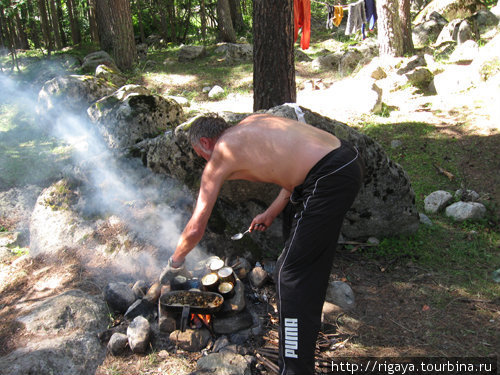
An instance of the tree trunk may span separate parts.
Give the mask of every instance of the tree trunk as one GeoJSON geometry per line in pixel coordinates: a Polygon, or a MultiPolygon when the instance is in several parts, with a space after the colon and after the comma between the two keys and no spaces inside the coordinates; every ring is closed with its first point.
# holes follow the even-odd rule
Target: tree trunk
{"type": "Polygon", "coordinates": [[[29,48],[29,44],[26,32],[25,31],[25,27],[26,23],[23,23],[20,16],[18,12],[16,12],[15,16],[17,27],[17,36],[19,48],[26,50],[30,49],[29,48]]]}
{"type": "Polygon", "coordinates": [[[378,30],[379,52],[380,56],[391,56],[395,57],[404,55],[403,50],[403,31],[401,21],[399,15],[399,11],[398,0],[381,0],[377,2],[378,26],[378,30]]]}
{"type": "Polygon", "coordinates": [[[23,19],[27,20],[26,23],[28,26],[29,31],[28,34],[29,39],[33,42],[34,48],[37,49],[41,47],[40,41],[38,24],[35,21],[35,17],[32,0],[27,0],[26,3],[27,7],[26,8],[26,15],[23,15],[23,19]]]}
{"type": "Polygon", "coordinates": [[[141,0],[137,0],[136,4],[137,4],[138,23],[139,29],[139,33],[140,41],[141,43],[145,43],[146,40],[144,31],[143,18],[143,9],[144,5],[141,0]]]}
{"type": "Polygon", "coordinates": [[[4,7],[0,6],[0,49],[6,48],[7,47],[6,32],[5,27],[5,22],[3,8],[4,7]]]}
{"type": "Polygon", "coordinates": [[[137,53],[135,44],[131,14],[130,3],[128,0],[97,0],[97,21],[99,29],[99,33],[101,40],[101,47],[105,50],[110,52],[114,59],[117,66],[122,70],[127,70],[131,68],[137,57],[137,53]]]}
{"type": "Polygon", "coordinates": [[[411,15],[410,11],[411,5],[411,0],[400,0],[399,7],[399,14],[402,26],[403,50],[404,55],[414,55],[414,47],[412,38],[411,19],[411,15]]]}
{"type": "Polygon", "coordinates": [[[48,51],[48,52],[49,57],[53,49],[53,44],[52,37],[51,37],[49,24],[46,7],[45,4],[45,0],[37,0],[37,3],[39,8],[39,12],[41,20],[42,32],[44,38],[45,46],[46,47],[48,51]]]}
{"type": "Polygon", "coordinates": [[[253,34],[254,38],[253,65],[254,111],[270,108],[284,103],[296,101],[296,93],[293,38],[294,38],[293,11],[293,0],[276,0],[272,1],[260,0],[255,0],[253,11],[253,34]]]}
{"type": "Polygon", "coordinates": [[[217,0],[217,11],[218,25],[220,38],[223,42],[236,43],[236,36],[231,17],[231,13],[229,4],[229,0],[217,0]]]}
{"type": "Polygon", "coordinates": [[[96,13],[96,6],[97,8],[96,1],[98,0],[88,0],[88,10],[89,28],[91,39],[94,43],[99,41],[99,28],[97,24],[96,13]]]}
{"type": "Polygon", "coordinates": [[[73,0],[66,0],[66,3],[68,11],[68,15],[70,24],[72,40],[74,45],[76,45],[81,43],[81,36],[79,22],[77,14],[76,14],[74,5],[73,0]]]}
{"type": "Polygon", "coordinates": [[[113,53],[113,48],[114,28],[112,24],[112,8],[110,8],[110,0],[96,0],[96,19],[100,45],[101,49],[111,54],[113,53]]]}
{"type": "Polygon", "coordinates": [[[68,45],[67,40],[63,27],[64,19],[64,15],[62,10],[61,1],[62,0],[56,0],[57,18],[59,27],[59,31],[61,38],[62,46],[64,47],[68,45]]]}
{"type": "Polygon", "coordinates": [[[54,34],[56,47],[60,51],[63,47],[62,40],[60,32],[59,23],[56,7],[55,2],[55,0],[47,0],[49,1],[50,11],[50,16],[52,28],[54,34]]]}
{"type": "Polygon", "coordinates": [[[206,30],[207,26],[206,15],[205,0],[200,0],[200,12],[201,28],[201,32],[203,44],[205,42],[206,38],[206,30]]]}
{"type": "Polygon", "coordinates": [[[240,0],[229,0],[230,9],[232,22],[235,30],[237,32],[241,32],[244,28],[244,23],[241,8],[240,0]]]}

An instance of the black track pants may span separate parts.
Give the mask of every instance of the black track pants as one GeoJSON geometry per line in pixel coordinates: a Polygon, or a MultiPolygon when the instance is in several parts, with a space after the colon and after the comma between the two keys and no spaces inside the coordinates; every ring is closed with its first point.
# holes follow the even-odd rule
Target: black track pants
{"type": "Polygon", "coordinates": [[[314,354],[317,335],[320,329],[322,309],[333,261],[334,252],[344,217],[356,197],[362,181],[362,162],[357,150],[342,140],[341,146],[324,157],[309,172],[303,184],[295,188],[290,199],[297,209],[288,240],[278,261],[275,274],[278,298],[278,307],[280,318],[280,354],[279,359],[280,375],[300,374],[301,375],[314,374],[314,354]]]}

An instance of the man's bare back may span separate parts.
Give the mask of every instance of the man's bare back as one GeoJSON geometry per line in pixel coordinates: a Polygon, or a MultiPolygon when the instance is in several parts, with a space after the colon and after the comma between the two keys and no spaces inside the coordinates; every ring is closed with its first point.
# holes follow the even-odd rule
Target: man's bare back
{"type": "Polygon", "coordinates": [[[227,170],[227,179],[238,179],[274,183],[291,192],[294,187],[301,184],[312,167],[327,154],[341,145],[338,138],[326,132],[309,125],[289,119],[262,114],[250,116],[235,126],[226,130],[216,143],[211,158],[218,166],[227,170]]]}

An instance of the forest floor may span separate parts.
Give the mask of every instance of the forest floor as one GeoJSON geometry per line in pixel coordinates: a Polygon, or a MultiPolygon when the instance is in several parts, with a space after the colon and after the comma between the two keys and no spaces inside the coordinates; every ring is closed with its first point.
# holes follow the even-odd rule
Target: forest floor
{"type": "MultiPolygon", "coordinates": [[[[346,113],[325,101],[307,107],[313,111],[332,109],[328,117],[344,122],[380,142],[392,159],[400,163],[409,175],[416,193],[418,210],[423,212],[423,198],[433,191],[441,189],[453,192],[462,186],[473,189],[480,193],[489,210],[488,218],[478,223],[454,223],[440,215],[429,215],[435,224],[431,227],[423,226],[414,236],[385,239],[376,247],[345,246],[340,248],[332,272],[332,279],[345,281],[351,285],[356,298],[356,308],[349,312],[337,311],[329,330],[349,340],[328,354],[335,358],[368,356],[401,357],[480,357],[500,355],[500,284],[492,280],[492,272],[500,268],[500,239],[498,218],[500,174],[499,156],[500,135],[494,100],[498,101],[498,93],[474,91],[447,97],[425,95],[410,86],[397,91],[384,90],[383,101],[389,110],[383,115],[346,113]],[[436,171],[435,164],[455,175],[452,180],[436,171]],[[391,148],[392,140],[402,140],[402,147],[391,148]]],[[[10,307],[26,295],[45,299],[48,293],[58,294],[69,288],[78,287],[97,293],[91,278],[74,258],[50,265],[44,259],[27,261],[21,269],[16,261],[23,251],[0,264],[0,356],[16,348],[20,326],[14,322],[19,310],[10,307]],[[49,289],[42,287],[52,282],[57,286],[49,289]]],[[[143,356],[129,354],[119,357],[108,356],[97,371],[97,375],[160,374],[188,374],[195,370],[195,359],[201,355],[179,351],[175,354],[164,350],[154,350],[143,356]]],[[[228,86],[238,87],[223,99],[214,101],[202,96],[193,99],[188,111],[215,111],[252,112],[251,71],[243,67],[227,78],[228,86]]],[[[169,90],[171,94],[201,91],[206,82],[182,73],[182,67],[176,67],[173,72],[153,72],[142,75],[142,83],[158,92],[169,90]]],[[[309,80],[322,80],[327,86],[340,78],[324,72],[314,73],[304,63],[297,63],[297,81],[299,89],[309,80]]],[[[16,220],[0,216],[2,232],[14,228],[16,220]]],[[[309,94],[306,90],[299,90],[298,103],[309,94]]],[[[263,368],[255,373],[270,374],[263,368]]]]}

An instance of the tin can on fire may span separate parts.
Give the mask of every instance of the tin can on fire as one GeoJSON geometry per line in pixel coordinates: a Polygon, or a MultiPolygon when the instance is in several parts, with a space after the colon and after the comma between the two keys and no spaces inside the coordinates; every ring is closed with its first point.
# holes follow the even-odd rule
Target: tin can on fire
{"type": "Polygon", "coordinates": [[[209,273],[204,276],[203,276],[201,280],[201,284],[202,290],[212,292],[217,292],[219,284],[219,278],[217,274],[215,273],[209,273]]]}
{"type": "Polygon", "coordinates": [[[227,282],[221,282],[218,287],[218,292],[225,298],[223,299],[228,299],[234,296],[235,293],[234,288],[234,284],[231,283],[226,281],[227,282]]]}
{"type": "Polygon", "coordinates": [[[224,267],[224,261],[218,257],[212,257],[208,260],[207,264],[207,268],[209,272],[217,272],[222,268],[224,267]]]}
{"type": "Polygon", "coordinates": [[[230,267],[222,267],[217,273],[220,282],[230,282],[234,286],[236,282],[236,280],[233,269],[230,267]]]}

